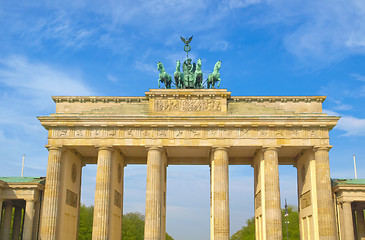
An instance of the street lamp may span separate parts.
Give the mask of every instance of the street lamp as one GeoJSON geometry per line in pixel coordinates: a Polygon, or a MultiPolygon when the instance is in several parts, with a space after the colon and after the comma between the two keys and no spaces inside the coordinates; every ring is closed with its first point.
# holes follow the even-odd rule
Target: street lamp
{"type": "Polygon", "coordinates": [[[289,235],[288,228],[289,221],[287,217],[289,216],[288,209],[288,207],[286,199],[285,200],[285,216],[284,214],[286,226],[287,232],[287,240],[289,239],[289,235]]]}

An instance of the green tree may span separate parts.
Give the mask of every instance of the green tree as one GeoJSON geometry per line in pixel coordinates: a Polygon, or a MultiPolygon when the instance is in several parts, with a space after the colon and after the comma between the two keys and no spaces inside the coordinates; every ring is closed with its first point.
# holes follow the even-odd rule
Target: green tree
{"type": "Polygon", "coordinates": [[[242,227],[242,229],[237,232],[233,235],[232,234],[231,240],[254,240],[255,238],[255,221],[254,216],[246,221],[246,226],[242,227]]]}
{"type": "MultiPolygon", "coordinates": [[[[128,213],[123,215],[122,239],[125,240],[144,240],[144,215],[137,212],[132,213],[128,213]]],[[[80,208],[79,228],[78,237],[79,240],[88,240],[92,239],[93,214],[94,208],[93,206],[86,207],[83,203],[80,208]]],[[[166,240],[174,240],[170,235],[166,233],[166,240]]]]}
{"type": "MultiPolygon", "coordinates": [[[[123,220],[122,237],[123,240],[143,240],[144,238],[144,227],[145,223],[143,214],[136,212],[132,212],[134,213],[128,213],[123,216],[123,220]]],[[[166,240],[174,240],[170,235],[166,233],[166,240]]]]}
{"type": "Polygon", "coordinates": [[[145,216],[140,213],[136,212],[132,213],[128,213],[123,216],[123,220],[122,237],[123,240],[142,240],[144,237],[144,217],[145,216]]]}
{"type": "MultiPolygon", "coordinates": [[[[282,227],[283,239],[287,239],[286,221],[288,220],[289,222],[288,224],[289,240],[296,240],[300,238],[299,225],[299,215],[297,210],[296,207],[292,206],[288,206],[288,216],[284,217],[285,213],[285,209],[281,209],[282,219],[282,227]]],[[[255,222],[254,218],[255,217],[251,218],[246,221],[246,225],[240,230],[231,236],[231,240],[255,240],[255,222]]]]}
{"type": "Polygon", "coordinates": [[[288,216],[284,218],[285,210],[286,209],[282,209],[281,213],[282,215],[282,229],[283,239],[287,240],[287,226],[285,222],[286,221],[288,220],[289,221],[288,226],[289,240],[300,239],[299,220],[299,214],[297,208],[293,206],[288,206],[288,216]]]}
{"type": "Polygon", "coordinates": [[[92,235],[93,217],[93,213],[94,207],[92,206],[87,207],[83,203],[80,208],[79,226],[78,239],[81,240],[87,240],[92,239],[92,235]]]}

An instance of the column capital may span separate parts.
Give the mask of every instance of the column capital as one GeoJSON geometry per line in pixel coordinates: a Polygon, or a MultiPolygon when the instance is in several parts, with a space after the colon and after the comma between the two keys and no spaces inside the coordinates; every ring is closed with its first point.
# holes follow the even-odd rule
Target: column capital
{"type": "Polygon", "coordinates": [[[230,147],[228,146],[212,146],[212,152],[219,150],[228,151],[230,147]]]}
{"type": "Polygon", "coordinates": [[[64,151],[65,150],[63,146],[64,145],[45,145],[45,146],[49,151],[52,150],[64,151]]]}
{"type": "Polygon", "coordinates": [[[105,145],[102,146],[98,145],[94,146],[99,150],[109,150],[109,151],[113,150],[113,146],[109,145],[103,146],[105,145]]]}
{"type": "Polygon", "coordinates": [[[314,146],[313,149],[314,152],[321,151],[328,151],[333,147],[330,145],[327,145],[323,146],[314,146]]]}
{"type": "Polygon", "coordinates": [[[269,150],[276,151],[277,152],[281,146],[262,146],[262,151],[265,152],[269,150]]]}
{"type": "Polygon", "coordinates": [[[161,153],[164,149],[164,147],[162,146],[147,146],[149,145],[145,146],[147,151],[154,150],[161,151],[161,153]]]}

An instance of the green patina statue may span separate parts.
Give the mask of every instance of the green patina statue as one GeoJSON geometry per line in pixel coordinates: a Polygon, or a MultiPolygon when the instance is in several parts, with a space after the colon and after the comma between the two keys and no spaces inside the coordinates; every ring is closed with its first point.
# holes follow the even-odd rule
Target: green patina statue
{"type": "MultiPolygon", "coordinates": [[[[191,58],[188,57],[188,53],[191,49],[189,44],[192,40],[193,36],[189,38],[185,38],[181,37],[181,40],[185,43],[184,50],[187,54],[187,58],[182,65],[183,72],[180,71],[181,63],[179,60],[176,63],[176,69],[174,73],[174,83],[177,89],[200,89],[204,88],[204,83],[207,82],[207,88],[215,88],[216,81],[218,82],[217,87],[221,86],[220,85],[220,75],[219,71],[221,67],[221,61],[217,62],[214,67],[213,73],[209,74],[208,79],[203,83],[202,61],[198,58],[197,63],[193,63],[191,58]]],[[[171,76],[167,74],[161,62],[157,62],[157,68],[159,72],[158,87],[160,87],[160,81],[164,84],[166,89],[171,89],[171,85],[172,81],[171,76]]]]}
{"type": "Polygon", "coordinates": [[[184,88],[195,88],[195,69],[195,64],[192,64],[192,59],[188,58],[184,61],[183,66],[183,84],[184,88]]]}
{"type": "Polygon", "coordinates": [[[160,82],[164,83],[166,89],[170,89],[171,88],[171,84],[172,80],[171,76],[167,74],[164,68],[162,63],[160,62],[157,63],[157,68],[160,73],[159,76],[158,83],[158,87],[160,87],[160,82]]]}
{"type": "Polygon", "coordinates": [[[218,87],[220,86],[220,75],[219,71],[221,67],[221,61],[219,61],[215,64],[214,68],[213,73],[209,74],[207,81],[207,88],[214,88],[215,83],[218,82],[217,88],[218,87]]]}
{"type": "Polygon", "coordinates": [[[195,88],[199,88],[197,89],[203,88],[203,74],[201,68],[202,62],[201,64],[201,59],[198,59],[197,61],[195,73],[195,88]]]}
{"type": "Polygon", "coordinates": [[[176,89],[182,89],[183,87],[183,75],[180,70],[181,62],[178,60],[177,60],[175,73],[174,74],[175,83],[176,89]]]}

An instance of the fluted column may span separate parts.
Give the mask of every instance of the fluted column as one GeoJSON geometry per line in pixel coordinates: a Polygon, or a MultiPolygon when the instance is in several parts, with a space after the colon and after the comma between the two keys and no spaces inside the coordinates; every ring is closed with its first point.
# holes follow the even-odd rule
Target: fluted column
{"type": "MultiPolygon", "coordinates": [[[[3,207],[2,209],[3,205],[3,201],[4,200],[0,199],[0,214],[1,212],[0,217],[0,229],[1,229],[2,215],[2,211],[3,207]]],[[[0,190],[0,195],[1,193],[1,188],[0,190]]]]}
{"type": "Polygon", "coordinates": [[[33,239],[37,239],[39,226],[40,216],[41,200],[39,199],[38,198],[36,202],[35,200],[34,215],[33,228],[32,233],[33,231],[32,238],[33,239]]]}
{"type": "Polygon", "coordinates": [[[264,169],[264,174],[265,208],[266,234],[266,240],[282,240],[282,228],[281,213],[280,190],[279,176],[278,165],[278,148],[274,147],[263,147],[264,169]]]}
{"type": "Polygon", "coordinates": [[[6,204],[5,202],[5,210],[3,222],[3,227],[2,238],[0,239],[9,239],[10,237],[11,224],[12,216],[12,204],[11,202],[7,202],[6,204]]]}
{"type": "Polygon", "coordinates": [[[58,205],[60,193],[61,177],[61,161],[62,149],[58,147],[49,147],[49,153],[47,171],[44,200],[42,214],[42,220],[40,238],[42,240],[56,240],[57,235],[58,217],[58,205]]]}
{"type": "Polygon", "coordinates": [[[357,223],[358,229],[357,227],[358,232],[358,236],[359,240],[365,240],[365,230],[364,213],[364,209],[360,207],[356,209],[357,223]]]}
{"type": "Polygon", "coordinates": [[[228,148],[222,147],[216,147],[212,149],[211,164],[211,194],[212,198],[211,203],[212,204],[211,209],[212,213],[211,214],[212,219],[211,222],[211,240],[227,240],[230,238],[229,211],[229,180],[228,167],[229,163],[228,152],[228,148]]]}
{"type": "Polygon", "coordinates": [[[23,235],[23,240],[32,240],[33,221],[34,217],[34,200],[27,200],[26,203],[24,220],[23,235]]]}
{"type": "Polygon", "coordinates": [[[20,232],[21,221],[22,209],[20,206],[16,206],[15,208],[14,215],[13,226],[12,235],[12,239],[15,240],[19,240],[20,232]]]}
{"type": "MultiPolygon", "coordinates": [[[[344,234],[343,235],[345,240],[355,240],[354,235],[353,220],[352,213],[351,202],[346,201],[342,203],[343,213],[343,226],[342,230],[344,230],[344,234]]],[[[321,229],[321,226],[320,227],[321,229]]]]}
{"type": "Polygon", "coordinates": [[[163,202],[162,193],[162,161],[163,147],[148,147],[147,164],[147,169],[146,192],[146,199],[145,222],[145,227],[144,240],[160,240],[162,237],[162,231],[161,227],[162,217],[162,206],[163,202]]]}
{"type": "Polygon", "coordinates": [[[332,192],[330,176],[329,153],[330,147],[315,147],[314,150],[315,163],[316,167],[315,170],[316,180],[317,204],[317,208],[319,232],[319,239],[333,240],[337,239],[336,227],[335,218],[335,212],[334,205],[332,197],[332,192]]]}
{"type": "Polygon", "coordinates": [[[109,228],[110,202],[110,197],[111,175],[112,157],[112,148],[104,147],[99,148],[97,164],[96,186],[95,191],[95,195],[94,214],[93,223],[92,240],[106,240],[111,239],[111,236],[108,236],[109,232],[109,228]]]}

